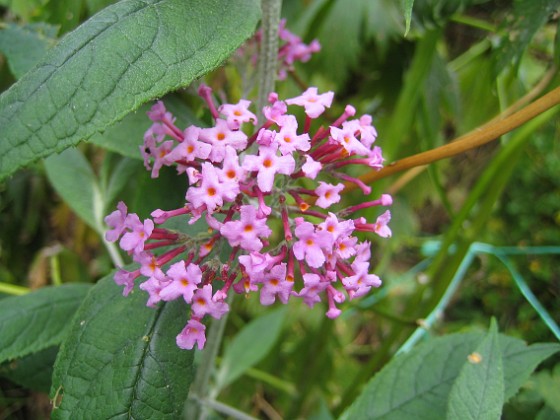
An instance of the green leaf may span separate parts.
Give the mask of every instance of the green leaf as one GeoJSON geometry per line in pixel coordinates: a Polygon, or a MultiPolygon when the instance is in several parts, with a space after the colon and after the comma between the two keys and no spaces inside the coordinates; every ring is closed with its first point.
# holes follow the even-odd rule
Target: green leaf
{"type": "Polygon", "coordinates": [[[70,324],[69,322],[89,289],[91,285],[83,284],[67,284],[60,286],[42,288],[25,295],[3,299],[0,308],[0,362],[6,361],[34,353],[52,346],[60,344],[67,334],[70,324]]]}
{"type": "Polygon", "coordinates": [[[451,389],[448,404],[447,419],[499,419],[501,414],[504,401],[504,378],[501,349],[499,345],[496,321],[492,319],[492,324],[489,332],[473,353],[469,355],[451,389]]]}
{"type": "Polygon", "coordinates": [[[45,169],[50,182],[57,192],[74,211],[89,225],[100,234],[103,233],[104,201],[97,179],[89,163],[82,153],[77,149],[72,148],[66,150],[59,154],[51,156],[45,160],[45,169]]]}
{"type": "MultiPolygon", "coordinates": [[[[459,375],[469,355],[477,349],[485,335],[480,333],[462,333],[436,338],[416,347],[408,353],[394,358],[368,383],[361,394],[344,414],[344,419],[367,418],[401,419],[410,417],[413,413],[415,419],[433,420],[436,412],[442,417],[446,411],[449,395],[453,384],[459,375]]],[[[560,350],[560,344],[536,344],[529,346],[519,339],[500,335],[499,342],[503,366],[505,388],[504,400],[510,398],[528,378],[530,374],[542,360],[560,350]]]]}
{"type": "Polygon", "coordinates": [[[405,23],[405,31],[404,36],[406,37],[410,29],[410,27],[412,16],[412,12],[414,0],[405,0],[404,3],[405,23]]]}
{"type": "Polygon", "coordinates": [[[11,71],[15,78],[19,79],[28,71],[36,65],[45,54],[48,48],[55,44],[56,27],[45,24],[32,24],[20,26],[13,24],[7,24],[5,29],[0,32],[0,50],[6,57],[11,71]]]}
{"type": "Polygon", "coordinates": [[[17,384],[25,388],[45,393],[48,393],[50,389],[54,363],[59,349],[56,345],[46,349],[0,365],[0,376],[4,377],[17,384]]]}
{"type": "Polygon", "coordinates": [[[501,336],[501,343],[503,350],[503,355],[505,379],[505,399],[506,401],[515,395],[523,384],[528,380],[532,373],[540,363],[552,355],[560,351],[560,344],[554,343],[538,343],[527,346],[523,341],[509,337],[501,336]]]}
{"type": "Polygon", "coordinates": [[[76,314],[71,330],[60,351],[55,366],[50,397],[55,400],[55,407],[52,413],[52,419],[107,418],[114,417],[172,419],[180,418],[193,375],[193,352],[182,350],[177,347],[175,338],[187,322],[187,308],[184,302],[177,301],[159,305],[156,309],[146,307],[147,294],[137,289],[126,298],[122,296],[121,288],[115,284],[111,276],[107,276],[95,285],[76,314]]]}
{"type": "Polygon", "coordinates": [[[259,317],[252,321],[239,332],[231,342],[227,345],[216,380],[216,388],[221,389],[228,385],[237,379],[248,369],[256,364],[266,356],[273,347],[280,333],[282,325],[286,312],[285,307],[281,307],[263,316],[259,317]]]}
{"type": "Polygon", "coordinates": [[[259,3],[255,0],[242,0],[234,2],[223,0],[124,0],[105,9],[63,38],[58,45],[49,51],[41,63],[0,96],[0,125],[3,129],[0,144],[0,180],[19,168],[37,159],[76,144],[111,125],[145,102],[185,85],[216,67],[246,39],[252,34],[259,18],[259,3]]]}

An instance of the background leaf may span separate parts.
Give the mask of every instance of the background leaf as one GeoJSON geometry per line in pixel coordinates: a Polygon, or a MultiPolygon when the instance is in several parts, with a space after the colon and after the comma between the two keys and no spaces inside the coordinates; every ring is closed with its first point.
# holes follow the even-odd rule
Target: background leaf
{"type": "Polygon", "coordinates": [[[78,149],[73,148],[66,150],[59,154],[51,156],[45,160],[45,167],[49,180],[57,192],[74,211],[89,225],[101,235],[103,232],[102,220],[104,216],[104,202],[102,194],[95,175],[88,161],[78,149]]]}
{"type": "Polygon", "coordinates": [[[20,78],[36,64],[45,54],[48,48],[54,45],[57,31],[56,27],[46,24],[31,24],[20,26],[13,24],[7,24],[5,29],[0,32],[0,50],[6,57],[11,71],[16,79],[20,78]]]}
{"type": "MultiPolygon", "coordinates": [[[[451,388],[467,358],[478,346],[485,335],[479,333],[465,333],[450,335],[433,339],[394,359],[381,370],[369,383],[354,403],[344,414],[344,419],[365,418],[401,419],[413,415],[418,419],[434,419],[437,413],[444,417],[451,388]]],[[[501,335],[499,340],[503,363],[506,399],[515,394],[523,382],[527,380],[533,369],[544,359],[560,350],[560,345],[553,344],[547,345],[540,344],[528,346],[521,340],[501,335]]]]}
{"type": "Polygon", "coordinates": [[[412,17],[412,12],[414,0],[406,0],[404,1],[405,23],[405,32],[404,36],[406,36],[410,30],[410,26],[412,17]]]}
{"type": "Polygon", "coordinates": [[[221,389],[233,382],[239,377],[248,369],[256,364],[265,357],[272,348],[279,336],[286,311],[286,307],[281,307],[262,316],[257,318],[245,326],[225,348],[225,352],[222,361],[216,380],[216,388],[221,389]]]}
{"type": "Polygon", "coordinates": [[[46,349],[0,365],[0,375],[21,386],[32,390],[41,392],[48,393],[50,389],[54,363],[59,349],[57,345],[46,349]]]}
{"type": "Polygon", "coordinates": [[[28,73],[0,97],[0,124],[3,128],[3,135],[0,145],[0,180],[23,165],[79,142],[117,121],[146,101],[161,96],[169,91],[188,84],[205,73],[215,68],[253,32],[259,17],[258,1],[246,0],[233,3],[225,0],[202,1],[192,0],[150,0],[146,1],[124,0],[103,10],[63,39],[32,72],[28,73]]]}
{"type": "Polygon", "coordinates": [[[146,307],[146,294],[137,289],[125,299],[122,295],[121,288],[116,285],[110,275],[99,281],[88,295],[77,313],[69,335],[62,347],[56,362],[51,391],[51,398],[57,397],[57,405],[52,414],[54,419],[97,418],[112,418],[126,414],[130,418],[142,418],[175,419],[180,418],[193,375],[193,353],[176,347],[175,338],[187,322],[187,309],[184,302],[173,302],[161,305],[154,309],[146,307]]]}
{"type": "Polygon", "coordinates": [[[45,287],[25,295],[3,299],[0,309],[0,362],[6,361],[33,353],[61,343],[68,331],[71,319],[90,287],[86,284],[67,284],[62,286],[52,287],[45,287]]]}
{"type": "Polygon", "coordinates": [[[496,55],[496,72],[499,73],[503,68],[508,66],[512,63],[517,66],[529,43],[535,34],[554,13],[560,10],[560,0],[544,0],[537,2],[530,0],[518,0],[514,2],[513,16],[503,22],[502,29],[504,33],[496,55]]]}
{"type": "Polygon", "coordinates": [[[504,401],[504,379],[501,350],[499,345],[496,321],[493,320],[489,332],[473,353],[469,355],[451,389],[448,405],[447,419],[499,419],[501,414],[504,401]]]}

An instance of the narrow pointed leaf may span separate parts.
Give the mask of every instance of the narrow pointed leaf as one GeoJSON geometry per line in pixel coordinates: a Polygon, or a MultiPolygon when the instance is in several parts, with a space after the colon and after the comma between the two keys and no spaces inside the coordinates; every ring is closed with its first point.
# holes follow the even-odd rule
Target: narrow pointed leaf
{"type": "Polygon", "coordinates": [[[259,2],[255,0],[242,0],[234,2],[226,0],[124,0],[103,10],[61,40],[59,44],[48,52],[44,59],[0,97],[0,124],[2,131],[0,142],[0,180],[19,168],[39,158],[64,149],[101,131],[150,99],[160,97],[167,92],[186,85],[216,67],[232,53],[254,30],[259,17],[259,2]]]}
{"type": "Polygon", "coordinates": [[[404,9],[405,15],[405,32],[404,36],[406,36],[410,30],[410,26],[412,17],[412,12],[414,0],[406,0],[404,1],[404,5],[405,11],[404,9]]]}
{"type": "Polygon", "coordinates": [[[62,286],[42,288],[25,295],[6,298],[2,300],[0,307],[0,363],[6,361],[31,354],[55,345],[59,345],[65,337],[70,327],[70,321],[87,293],[91,286],[87,284],[68,284],[62,286]]]}
{"type": "Polygon", "coordinates": [[[52,413],[52,419],[105,418],[139,418],[180,419],[193,375],[193,352],[182,350],[176,346],[175,338],[187,322],[188,309],[184,303],[178,301],[160,305],[156,309],[145,307],[147,297],[144,292],[137,289],[126,298],[122,296],[122,290],[114,282],[111,275],[98,282],[88,295],[76,315],[71,330],[60,351],[55,366],[51,396],[55,401],[55,407],[52,413]]]}
{"type": "Polygon", "coordinates": [[[256,364],[265,357],[274,345],[279,335],[286,312],[284,306],[256,319],[252,321],[236,335],[232,342],[226,346],[220,369],[217,376],[217,387],[220,389],[226,386],[242,375],[245,371],[256,364]]]}
{"type": "Polygon", "coordinates": [[[103,227],[102,223],[104,207],[104,201],[95,175],[89,163],[82,153],[78,149],[72,148],[64,151],[62,153],[53,155],[45,160],[45,169],[50,182],[57,192],[72,209],[91,227],[99,233],[103,233],[103,227]]]}
{"type": "Polygon", "coordinates": [[[499,419],[501,414],[504,401],[504,377],[501,351],[498,339],[497,325],[493,319],[490,331],[473,352],[466,358],[463,366],[451,389],[448,405],[447,419],[499,419]]]}

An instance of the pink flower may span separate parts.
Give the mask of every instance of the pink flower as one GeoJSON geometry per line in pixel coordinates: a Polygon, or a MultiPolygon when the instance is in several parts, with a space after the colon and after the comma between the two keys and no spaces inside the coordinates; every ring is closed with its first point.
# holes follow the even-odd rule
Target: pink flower
{"type": "Polygon", "coordinates": [[[291,154],[297,150],[303,151],[307,151],[311,148],[309,135],[306,133],[299,135],[297,133],[297,121],[294,116],[291,115],[284,118],[282,127],[279,132],[275,136],[275,140],[278,144],[282,155],[291,154]]]}
{"type": "Polygon", "coordinates": [[[169,157],[175,161],[183,160],[187,162],[193,161],[196,159],[207,159],[212,149],[211,145],[198,140],[201,128],[194,126],[189,126],[184,133],[184,141],[178,144],[172,151],[169,156],[169,157]]]}
{"type": "Polygon", "coordinates": [[[271,121],[279,125],[281,120],[287,111],[287,106],[285,102],[277,100],[278,98],[273,96],[269,96],[269,101],[271,102],[271,106],[263,107],[263,113],[267,120],[271,121]]]}
{"type": "Polygon", "coordinates": [[[224,159],[222,165],[222,170],[218,173],[219,177],[222,182],[240,182],[245,180],[246,172],[239,163],[238,153],[230,146],[226,146],[224,159]]]}
{"type": "Polygon", "coordinates": [[[139,285],[140,289],[144,290],[149,294],[149,298],[146,304],[149,307],[153,307],[162,300],[160,294],[163,288],[166,286],[167,282],[165,281],[161,281],[154,277],[149,277],[149,279],[141,284],[139,285]]]}
{"type": "Polygon", "coordinates": [[[130,231],[124,234],[119,243],[120,247],[127,252],[137,254],[143,251],[145,242],[150,236],[154,228],[154,224],[152,220],[146,219],[143,224],[135,213],[129,215],[126,219],[125,225],[130,231]]]}
{"type": "Polygon", "coordinates": [[[242,167],[249,171],[257,171],[257,184],[262,192],[270,192],[273,186],[275,174],[278,173],[288,175],[294,172],[295,166],[295,160],[291,155],[281,156],[277,156],[277,146],[272,146],[268,147],[264,146],[260,146],[258,156],[250,155],[245,156],[242,167]]]}
{"type": "Polygon", "coordinates": [[[200,268],[198,265],[191,263],[187,266],[185,266],[185,261],[183,260],[171,265],[167,272],[167,275],[172,281],[165,286],[160,293],[161,298],[166,301],[174,300],[180,296],[182,296],[187,303],[191,303],[194,292],[202,279],[202,273],[200,268]]]}
{"type": "Polygon", "coordinates": [[[245,205],[240,208],[240,221],[228,221],[220,228],[220,232],[228,241],[232,247],[239,246],[244,249],[250,251],[259,251],[264,246],[258,237],[268,237],[272,232],[266,224],[266,218],[257,219],[257,209],[250,205],[245,205]]]}
{"type": "Polygon", "coordinates": [[[343,286],[345,287],[348,292],[350,299],[358,298],[369,292],[372,287],[378,287],[381,285],[381,281],[377,275],[368,273],[369,267],[369,262],[358,262],[351,265],[356,274],[342,279],[343,286]]]}
{"type": "Polygon", "coordinates": [[[355,136],[355,128],[344,123],[342,129],[335,127],[330,127],[330,132],[333,139],[337,141],[346,151],[350,155],[368,155],[371,151],[359,141],[355,136]]]}
{"type": "Polygon", "coordinates": [[[315,303],[321,302],[320,294],[326,289],[329,284],[329,281],[321,281],[321,277],[319,275],[311,273],[307,273],[303,275],[304,284],[304,288],[298,293],[296,295],[303,298],[305,304],[309,306],[309,307],[313,307],[315,303]]]}
{"type": "Polygon", "coordinates": [[[141,271],[137,270],[131,272],[121,269],[119,269],[115,275],[114,280],[116,284],[121,286],[125,286],[123,292],[123,296],[127,296],[132,290],[134,286],[135,279],[139,277],[141,271]]]}
{"type": "Polygon", "coordinates": [[[307,155],[305,155],[306,163],[302,165],[302,170],[303,172],[306,176],[307,177],[311,179],[315,179],[319,172],[322,168],[322,164],[321,163],[314,160],[311,156],[307,155]]]}
{"type": "Polygon", "coordinates": [[[386,238],[391,236],[392,234],[391,230],[388,226],[388,224],[391,219],[391,214],[389,210],[386,210],[383,214],[379,216],[374,224],[374,232],[380,236],[386,238]]]}
{"type": "Polygon", "coordinates": [[[217,319],[221,318],[225,313],[229,311],[229,307],[227,303],[218,301],[216,303],[212,298],[212,286],[208,284],[199,289],[196,290],[193,296],[191,307],[193,315],[200,318],[208,314],[217,319]]]}
{"type": "Polygon", "coordinates": [[[152,155],[154,159],[151,175],[152,178],[157,178],[159,175],[159,170],[164,166],[170,166],[174,161],[171,155],[173,145],[173,141],[168,140],[164,142],[158,147],[152,149],[152,155]]]}
{"type": "Polygon", "coordinates": [[[237,130],[238,131],[231,130],[226,120],[218,119],[215,127],[205,129],[201,129],[200,135],[200,139],[210,144],[212,147],[209,157],[210,161],[217,163],[223,161],[225,154],[225,147],[228,145],[237,150],[244,150],[247,146],[247,135],[241,131],[237,130]]]}
{"type": "Polygon", "coordinates": [[[285,101],[289,105],[297,105],[304,106],[306,115],[311,118],[316,118],[324,112],[325,108],[329,108],[331,106],[334,95],[334,93],[330,91],[320,95],[316,92],[319,90],[315,87],[309,87],[302,95],[285,101]]]}
{"type": "Polygon", "coordinates": [[[331,242],[331,238],[328,232],[324,232],[324,231],[316,233],[313,224],[306,222],[302,222],[295,230],[295,235],[300,239],[293,246],[294,257],[299,260],[304,260],[312,267],[317,268],[323,265],[325,261],[325,256],[322,250],[323,247],[327,247],[331,242]]]}
{"type": "Polygon", "coordinates": [[[117,210],[106,216],[104,220],[106,224],[112,228],[105,233],[105,237],[107,241],[111,242],[115,242],[120,236],[126,228],[125,223],[127,216],[127,207],[124,202],[120,201],[117,205],[117,210]]]}
{"type": "Polygon", "coordinates": [[[226,117],[226,121],[230,129],[235,130],[239,129],[242,123],[248,122],[252,121],[255,125],[258,119],[253,113],[248,110],[248,108],[251,102],[247,100],[241,100],[236,104],[224,104],[219,107],[218,111],[226,117]]]}
{"type": "Polygon", "coordinates": [[[219,174],[216,168],[209,162],[202,163],[201,182],[200,187],[191,187],[187,190],[186,199],[192,204],[195,209],[205,205],[210,214],[218,207],[223,205],[224,200],[232,202],[240,191],[237,183],[233,182],[224,183],[219,181],[219,174]]]}
{"type": "Polygon", "coordinates": [[[331,205],[340,201],[340,197],[339,193],[344,189],[344,184],[340,183],[336,185],[329,184],[321,181],[319,181],[319,186],[315,190],[316,195],[317,193],[318,198],[315,203],[318,206],[325,209],[331,206],[331,205]]]}
{"type": "Polygon", "coordinates": [[[195,344],[196,344],[199,350],[203,350],[206,340],[205,335],[205,331],[206,327],[202,323],[195,319],[190,319],[187,324],[184,328],[176,338],[176,343],[178,347],[189,350],[193,349],[195,344]]]}
{"type": "Polygon", "coordinates": [[[260,292],[260,301],[262,305],[272,305],[275,301],[276,297],[278,297],[282,303],[286,304],[288,300],[293,287],[293,282],[286,279],[286,275],[287,267],[286,262],[273,266],[269,273],[265,274],[262,280],[263,286],[260,292]]]}

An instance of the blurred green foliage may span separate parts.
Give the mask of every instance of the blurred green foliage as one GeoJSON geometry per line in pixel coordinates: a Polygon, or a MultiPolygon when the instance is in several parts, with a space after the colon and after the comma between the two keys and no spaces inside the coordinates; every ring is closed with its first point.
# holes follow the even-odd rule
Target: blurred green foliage
{"type": "MultiPolygon", "coordinates": [[[[386,285],[366,304],[348,302],[340,319],[334,322],[323,317],[323,308],[310,309],[292,302],[270,352],[218,395],[221,400],[260,418],[285,418],[339,415],[352,402],[368,379],[389,361],[422,317],[427,316],[447,287],[474,240],[501,246],[559,245],[560,235],[560,153],[557,141],[560,131],[557,115],[509,134],[494,143],[439,163],[401,183],[396,176],[373,184],[374,196],[388,190],[395,191],[391,241],[375,244],[373,258],[386,285]],[[419,273],[410,269],[427,258],[421,251],[430,240],[450,245],[434,257],[435,263],[419,273]]],[[[317,37],[323,50],[277,88],[282,98],[301,92],[301,83],[335,91],[337,107],[329,111],[336,117],[349,102],[361,113],[372,113],[387,162],[434,148],[478,127],[530,95],[539,96],[560,84],[558,73],[560,1],[507,0],[414,0],[410,31],[405,38],[404,10],[400,2],[388,0],[284,1],[283,12],[289,27],[308,42],[317,37]]],[[[34,288],[55,282],[92,282],[111,271],[110,259],[98,235],[54,191],[40,162],[0,183],[0,282],[34,288]]],[[[477,256],[440,323],[429,334],[449,333],[488,325],[488,318],[495,316],[501,330],[531,342],[556,340],[513,283],[509,272],[493,256],[477,256]]],[[[7,89],[55,38],[71,30],[111,1],[0,0],[0,88],[7,89]],[[29,40],[30,28],[46,28],[22,63],[13,52],[12,44],[2,44],[2,37],[15,28],[29,40]]],[[[141,217],[157,207],[180,205],[183,198],[180,183],[170,170],[154,183],[131,154],[139,139],[139,114],[130,114],[123,122],[79,148],[100,183],[110,180],[119,166],[130,179],[123,187],[123,195],[141,217]],[[120,133],[134,132],[119,145],[103,149],[120,133]]],[[[559,388],[559,360],[557,355],[529,380],[520,394],[506,404],[503,419],[554,418],[560,410],[549,390],[559,388]]],[[[560,294],[559,255],[517,256],[513,262],[542,305],[560,322],[556,307],[560,294]]],[[[0,365],[0,374],[14,381],[1,380],[0,414],[25,419],[35,394],[18,386],[14,375],[4,375],[0,365]]],[[[225,348],[253,318],[267,312],[256,300],[235,300],[225,335],[225,348]]],[[[239,97],[243,76],[229,67],[206,77],[215,88],[239,97]]],[[[207,118],[190,91],[182,91],[172,100],[190,107],[186,121],[207,118]]],[[[109,209],[118,200],[113,196],[106,205],[109,209]]],[[[41,378],[39,389],[49,388],[41,378]]]]}

